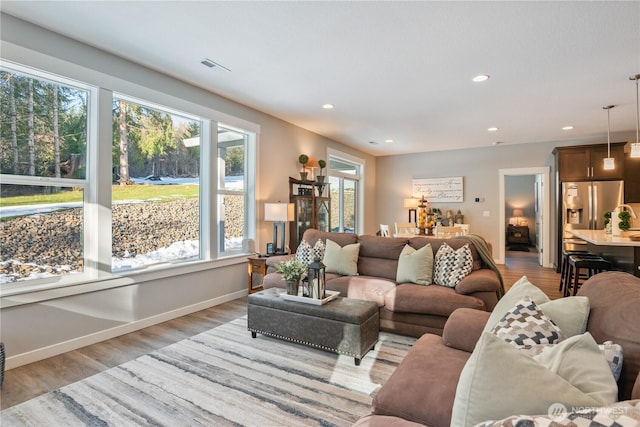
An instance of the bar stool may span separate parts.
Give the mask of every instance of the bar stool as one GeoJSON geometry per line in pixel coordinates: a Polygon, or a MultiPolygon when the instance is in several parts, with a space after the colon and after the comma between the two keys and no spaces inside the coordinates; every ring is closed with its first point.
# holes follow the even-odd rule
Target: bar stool
{"type": "Polygon", "coordinates": [[[612,266],[610,262],[601,257],[586,257],[579,255],[569,255],[568,275],[568,279],[564,286],[563,296],[569,296],[571,288],[573,288],[573,295],[575,296],[580,285],[580,277],[587,279],[592,276],[601,272],[611,270],[612,266]],[[581,269],[587,270],[581,277],[581,269]]]}
{"type": "Polygon", "coordinates": [[[562,249],[562,258],[560,276],[560,280],[559,291],[563,291],[566,285],[568,268],[568,259],[569,255],[597,256],[591,252],[587,250],[570,250],[562,249]]]}

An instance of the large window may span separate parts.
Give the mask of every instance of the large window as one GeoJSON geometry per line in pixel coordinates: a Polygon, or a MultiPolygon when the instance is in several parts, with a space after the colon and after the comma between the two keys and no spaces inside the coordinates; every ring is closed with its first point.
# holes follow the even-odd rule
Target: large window
{"type": "Polygon", "coordinates": [[[1,250],[0,283],[6,283],[79,273],[84,270],[84,194],[87,186],[86,173],[89,89],[78,84],[20,67],[13,68],[3,67],[0,71],[0,159],[2,176],[0,187],[0,246],[1,250]]]}
{"type": "Polygon", "coordinates": [[[219,209],[218,214],[220,243],[218,249],[220,253],[226,253],[241,252],[243,240],[246,236],[246,210],[245,205],[246,199],[246,184],[247,180],[246,153],[249,135],[242,131],[223,126],[218,126],[218,181],[219,209]]]}
{"type": "Polygon", "coordinates": [[[200,120],[156,106],[141,103],[119,96],[113,99],[113,130],[112,241],[112,268],[114,272],[167,262],[200,258],[199,243],[200,134],[201,124],[200,120]]]}
{"type": "MultiPolygon", "coordinates": [[[[215,118],[217,112],[194,104],[167,99],[198,110],[198,114],[125,95],[4,61],[0,70],[0,249],[0,290],[3,294],[73,284],[109,279],[150,268],[172,268],[193,261],[207,261],[240,254],[247,248],[242,244],[255,234],[255,154],[257,126],[225,115],[230,124],[219,125],[215,118]],[[245,124],[251,131],[243,130],[245,124]]],[[[154,94],[157,99],[164,99],[163,94],[154,94]]]]}
{"type": "Polygon", "coordinates": [[[362,164],[355,161],[339,157],[340,156],[329,154],[329,179],[331,191],[331,230],[334,231],[357,233],[359,228],[358,217],[359,193],[358,191],[362,164]]]}

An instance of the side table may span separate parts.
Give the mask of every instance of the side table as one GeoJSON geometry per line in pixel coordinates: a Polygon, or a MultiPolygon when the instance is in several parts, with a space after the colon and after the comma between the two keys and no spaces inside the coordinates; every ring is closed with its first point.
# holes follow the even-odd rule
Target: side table
{"type": "Polygon", "coordinates": [[[251,294],[263,290],[262,281],[264,277],[267,273],[267,258],[263,257],[249,256],[248,259],[248,294],[251,294]]]}

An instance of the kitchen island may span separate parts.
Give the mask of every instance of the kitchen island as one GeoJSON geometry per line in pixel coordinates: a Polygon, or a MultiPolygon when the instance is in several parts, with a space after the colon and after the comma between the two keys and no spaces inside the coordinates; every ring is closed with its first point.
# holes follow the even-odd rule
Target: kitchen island
{"type": "MultiPolygon", "coordinates": [[[[576,229],[574,230],[567,230],[572,235],[587,242],[587,249],[592,252],[610,261],[616,270],[625,271],[640,277],[640,241],[631,240],[628,236],[613,236],[604,232],[604,230],[588,230],[576,229]]],[[[640,234],[640,232],[630,230],[629,235],[640,234]]]]}

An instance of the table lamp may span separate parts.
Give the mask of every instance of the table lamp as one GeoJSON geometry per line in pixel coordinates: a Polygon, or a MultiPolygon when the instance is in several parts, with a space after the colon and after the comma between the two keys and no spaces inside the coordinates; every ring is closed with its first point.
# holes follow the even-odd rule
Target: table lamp
{"type": "Polygon", "coordinates": [[[278,202],[276,203],[265,203],[265,221],[274,222],[273,237],[273,248],[271,253],[276,255],[285,253],[285,226],[286,222],[294,221],[294,203],[286,203],[278,202]],[[280,246],[278,243],[278,234],[280,234],[280,246]]]}
{"type": "Polygon", "coordinates": [[[523,209],[521,209],[515,208],[517,209],[513,209],[512,216],[515,217],[515,225],[520,225],[520,217],[524,216],[524,214],[523,209]]]}

